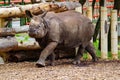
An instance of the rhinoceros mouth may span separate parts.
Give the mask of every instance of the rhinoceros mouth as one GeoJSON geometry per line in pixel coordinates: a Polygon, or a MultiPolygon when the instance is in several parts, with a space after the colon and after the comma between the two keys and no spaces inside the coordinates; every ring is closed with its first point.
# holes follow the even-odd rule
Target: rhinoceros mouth
{"type": "Polygon", "coordinates": [[[33,32],[29,32],[29,35],[32,37],[37,38],[41,38],[45,36],[46,35],[46,31],[39,29],[37,29],[33,32]]]}

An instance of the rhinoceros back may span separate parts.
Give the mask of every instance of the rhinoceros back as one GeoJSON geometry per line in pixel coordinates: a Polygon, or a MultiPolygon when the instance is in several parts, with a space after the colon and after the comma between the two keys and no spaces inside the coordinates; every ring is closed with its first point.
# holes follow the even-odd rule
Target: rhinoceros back
{"type": "Polygon", "coordinates": [[[59,40],[60,44],[64,44],[66,46],[71,47],[75,47],[80,45],[83,44],[83,45],[88,43],[91,39],[94,33],[94,26],[93,26],[91,21],[86,17],[81,14],[81,13],[71,10],[72,11],[68,11],[60,13],[55,13],[57,14],[53,13],[48,13],[47,18],[48,19],[51,21],[53,20],[51,19],[56,19],[56,21],[54,21],[59,23],[59,27],[58,31],[60,32],[57,36],[61,37],[60,38],[59,40]]]}

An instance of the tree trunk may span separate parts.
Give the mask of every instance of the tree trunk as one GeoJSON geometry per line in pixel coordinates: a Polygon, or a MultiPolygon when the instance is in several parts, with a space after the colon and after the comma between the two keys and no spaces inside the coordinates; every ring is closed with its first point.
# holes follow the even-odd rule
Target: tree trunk
{"type": "Polygon", "coordinates": [[[93,0],[92,5],[92,10],[94,13],[94,8],[96,0],[93,0]]]}
{"type": "Polygon", "coordinates": [[[120,6],[120,0],[114,0],[114,9],[118,9],[117,10],[119,14],[120,6]]]}
{"type": "MultiPolygon", "coordinates": [[[[94,43],[97,39],[97,37],[100,31],[100,18],[99,16],[97,23],[96,22],[95,32],[93,36],[93,41],[94,43]]],[[[99,35],[99,37],[100,37],[100,36],[99,35]]]]}
{"type": "Polygon", "coordinates": [[[82,14],[83,12],[83,5],[85,4],[86,0],[79,0],[79,4],[80,2],[82,6],[82,14]]]}

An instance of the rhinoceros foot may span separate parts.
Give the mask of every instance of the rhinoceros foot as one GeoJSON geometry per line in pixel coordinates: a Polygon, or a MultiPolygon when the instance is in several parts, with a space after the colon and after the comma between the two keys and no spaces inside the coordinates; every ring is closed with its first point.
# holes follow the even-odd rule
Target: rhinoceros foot
{"type": "Polygon", "coordinates": [[[93,62],[97,62],[99,59],[100,58],[96,57],[92,59],[93,62]]]}
{"type": "Polygon", "coordinates": [[[45,67],[45,62],[41,60],[39,60],[36,62],[36,66],[39,67],[45,67]]]}
{"type": "Polygon", "coordinates": [[[74,65],[78,65],[82,62],[80,60],[76,60],[74,61],[73,62],[74,65]]]}

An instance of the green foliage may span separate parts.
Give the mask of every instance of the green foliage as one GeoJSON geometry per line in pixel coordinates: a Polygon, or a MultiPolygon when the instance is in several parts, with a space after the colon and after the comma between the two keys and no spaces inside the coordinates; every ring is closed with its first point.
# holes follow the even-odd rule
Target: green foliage
{"type": "Polygon", "coordinates": [[[98,49],[99,45],[99,40],[95,40],[97,41],[93,43],[93,44],[95,48],[97,57],[101,57],[101,51],[98,49]]]}
{"type": "Polygon", "coordinates": [[[120,49],[118,52],[118,57],[120,60],[120,49]]]}
{"type": "MultiPolygon", "coordinates": [[[[99,44],[99,40],[97,40],[97,41],[93,43],[93,44],[95,48],[97,57],[101,57],[101,52],[98,48],[99,44]]],[[[108,59],[112,59],[112,55],[111,52],[108,52],[108,59]]],[[[118,52],[118,57],[120,60],[120,49],[118,52]]],[[[117,45],[120,46],[120,44],[117,45]]],[[[85,56],[84,56],[85,58],[87,57],[85,56]]]]}
{"type": "Polygon", "coordinates": [[[24,42],[28,41],[30,37],[29,36],[27,33],[18,33],[20,34],[16,34],[15,36],[18,42],[22,42],[20,41],[24,42]]]}
{"type": "MultiPolygon", "coordinates": [[[[92,44],[94,45],[96,51],[96,55],[97,57],[101,57],[101,53],[99,49],[98,50],[99,41],[98,40],[92,44]]],[[[86,51],[84,55],[83,53],[83,59],[87,60],[86,59],[88,58],[87,53],[86,51]]]]}

